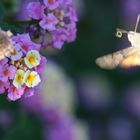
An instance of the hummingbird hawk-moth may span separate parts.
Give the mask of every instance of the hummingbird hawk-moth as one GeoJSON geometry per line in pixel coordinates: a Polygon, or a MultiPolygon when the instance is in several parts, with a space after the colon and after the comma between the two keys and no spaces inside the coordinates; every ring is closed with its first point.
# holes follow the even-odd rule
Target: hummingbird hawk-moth
{"type": "Polygon", "coordinates": [[[119,51],[115,52],[114,53],[103,56],[96,59],[96,64],[100,67],[106,69],[113,69],[117,67],[117,66],[124,67],[125,67],[140,66],[140,33],[136,32],[137,31],[137,27],[140,19],[140,15],[138,15],[136,23],[135,30],[133,31],[126,31],[121,29],[117,29],[116,37],[117,35],[117,37],[121,37],[123,33],[126,33],[129,41],[131,43],[130,47],[123,49],[119,51]]]}

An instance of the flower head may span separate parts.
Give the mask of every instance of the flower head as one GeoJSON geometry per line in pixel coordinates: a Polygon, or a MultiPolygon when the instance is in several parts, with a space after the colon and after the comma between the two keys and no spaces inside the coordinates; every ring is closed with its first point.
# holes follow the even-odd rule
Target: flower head
{"type": "Polygon", "coordinates": [[[29,4],[27,8],[28,13],[29,17],[33,18],[34,19],[38,20],[42,18],[44,13],[44,6],[39,3],[41,2],[33,2],[29,3],[29,4]]]}
{"type": "Polygon", "coordinates": [[[38,85],[41,81],[39,74],[35,71],[32,71],[32,72],[28,70],[28,72],[27,70],[24,77],[24,81],[27,87],[31,88],[32,86],[32,88],[38,85]]]}
{"type": "Polygon", "coordinates": [[[24,71],[19,69],[20,70],[17,70],[13,83],[13,85],[17,88],[21,88],[24,83],[24,76],[25,72],[24,71]]]}
{"type": "Polygon", "coordinates": [[[8,63],[8,59],[6,58],[1,60],[0,61],[0,66],[1,68],[8,63]]]}
{"type": "Polygon", "coordinates": [[[48,31],[52,31],[56,29],[56,24],[58,23],[58,19],[55,17],[53,13],[52,13],[48,14],[48,15],[43,17],[43,19],[39,22],[41,23],[39,23],[42,28],[46,30],[47,28],[48,31]]]}
{"type": "Polygon", "coordinates": [[[56,9],[59,5],[59,3],[63,0],[44,0],[44,4],[51,10],[56,9]]]}
{"type": "Polygon", "coordinates": [[[66,37],[67,42],[71,42],[75,40],[76,36],[77,29],[76,28],[76,24],[74,23],[72,24],[67,25],[70,27],[68,27],[67,38],[66,37]]]}
{"type": "Polygon", "coordinates": [[[0,81],[0,94],[4,93],[5,92],[4,83],[5,82],[0,81]]]}
{"type": "Polygon", "coordinates": [[[0,80],[6,82],[9,80],[7,79],[13,79],[16,72],[16,68],[13,66],[11,65],[10,67],[7,63],[7,65],[4,65],[2,69],[0,69],[0,80]]]}
{"type": "Polygon", "coordinates": [[[7,95],[9,100],[14,101],[20,98],[21,98],[21,97],[24,93],[24,87],[21,88],[17,88],[14,86],[12,84],[8,90],[8,95],[7,95]]]}
{"type": "MultiPolygon", "coordinates": [[[[50,46],[56,48],[62,48],[62,47],[65,42],[69,42],[67,43],[74,41],[76,38],[76,31],[77,33],[76,27],[76,23],[78,20],[77,16],[76,11],[73,5],[72,0],[43,0],[44,3],[40,3],[43,7],[44,5],[44,13],[42,17],[37,21],[39,25],[40,26],[36,25],[36,30],[29,30],[32,28],[28,28],[27,31],[30,31],[30,34],[33,38],[35,40],[43,44],[43,46],[47,47],[50,46]],[[36,38],[35,34],[36,35],[37,33],[38,37],[36,38]]],[[[29,12],[29,16],[34,20],[35,19],[32,15],[31,17],[29,12]]],[[[34,2],[36,6],[37,4],[38,6],[38,2],[34,2]]],[[[32,12],[36,15],[36,12],[33,10],[32,12]]],[[[29,4],[29,8],[31,4],[29,4]]],[[[31,8],[29,9],[33,9],[35,8],[31,8]]],[[[33,25],[28,25],[31,26],[33,25]]]]}
{"type": "Polygon", "coordinates": [[[39,52],[35,50],[30,50],[32,51],[29,51],[24,59],[24,61],[27,66],[27,67],[32,68],[39,65],[40,63],[41,58],[39,52]]]}
{"type": "Polygon", "coordinates": [[[0,94],[3,94],[8,87],[9,89],[9,84],[10,86],[9,82],[6,82],[0,81],[0,94]]]}
{"type": "Polygon", "coordinates": [[[52,36],[53,40],[53,44],[55,48],[60,49],[61,49],[61,48],[63,45],[66,39],[66,35],[64,29],[56,29],[58,30],[54,31],[52,36]]]}
{"type": "Polygon", "coordinates": [[[46,66],[46,62],[47,62],[46,58],[42,56],[41,59],[40,64],[36,67],[36,71],[41,75],[43,74],[45,66],[46,66]]]}
{"type": "Polygon", "coordinates": [[[31,50],[34,49],[35,50],[39,50],[41,46],[40,45],[33,42],[32,41],[29,35],[30,34],[19,34],[15,36],[14,35],[13,40],[14,42],[20,44],[21,48],[24,53],[26,53],[31,50]]]}
{"type": "Polygon", "coordinates": [[[15,60],[13,61],[19,60],[23,55],[23,51],[22,53],[21,46],[18,44],[14,44],[13,49],[14,47],[14,49],[10,56],[11,60],[15,60]]]}
{"type": "Polygon", "coordinates": [[[30,97],[34,95],[35,89],[34,88],[30,88],[26,87],[24,93],[24,97],[27,98],[25,97],[30,97]]]}

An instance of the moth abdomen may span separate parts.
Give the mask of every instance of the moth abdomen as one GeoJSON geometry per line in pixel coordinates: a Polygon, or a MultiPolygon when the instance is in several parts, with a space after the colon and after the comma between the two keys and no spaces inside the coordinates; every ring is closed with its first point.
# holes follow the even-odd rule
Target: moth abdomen
{"type": "Polygon", "coordinates": [[[96,64],[102,68],[107,69],[113,69],[117,67],[123,59],[123,55],[122,54],[117,52],[118,53],[115,53],[103,56],[96,59],[96,64]]]}

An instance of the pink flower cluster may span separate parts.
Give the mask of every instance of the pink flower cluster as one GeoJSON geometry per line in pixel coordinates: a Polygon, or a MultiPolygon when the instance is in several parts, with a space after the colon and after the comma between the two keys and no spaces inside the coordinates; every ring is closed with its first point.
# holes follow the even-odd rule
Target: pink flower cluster
{"type": "Polygon", "coordinates": [[[27,8],[28,14],[31,19],[37,22],[37,23],[34,27],[33,25],[29,26],[28,30],[33,38],[35,38],[35,35],[41,36],[41,42],[43,46],[47,47],[49,46],[60,49],[66,41],[67,43],[74,41],[76,37],[76,26],[77,18],[76,11],[72,3],[72,0],[44,0],[43,3],[37,2],[30,2],[27,8]]]}
{"type": "Polygon", "coordinates": [[[9,56],[4,59],[0,60],[0,93],[6,94],[9,100],[14,101],[22,97],[22,96],[26,96],[27,97],[33,95],[34,93],[35,88],[38,86],[41,80],[41,75],[43,71],[44,66],[46,62],[46,58],[40,55],[39,53],[40,45],[32,42],[29,35],[27,34],[18,34],[18,35],[11,37],[13,44],[12,43],[14,50],[9,56]]]}
{"type": "Polygon", "coordinates": [[[14,36],[7,31],[6,36],[1,35],[3,43],[0,42],[0,47],[3,48],[3,53],[1,50],[0,57],[0,93],[6,94],[9,100],[14,101],[22,97],[28,97],[33,95],[36,89],[41,81],[42,74],[47,60],[45,57],[41,56],[39,52],[42,47],[46,46],[46,47],[50,46],[56,48],[61,48],[65,42],[70,42],[75,40],[76,36],[76,27],[77,17],[76,12],[71,0],[42,0],[42,2],[30,2],[27,8],[28,14],[31,19],[31,23],[28,27],[27,33],[19,34],[14,36]],[[10,41],[7,43],[5,42],[10,41]]]}

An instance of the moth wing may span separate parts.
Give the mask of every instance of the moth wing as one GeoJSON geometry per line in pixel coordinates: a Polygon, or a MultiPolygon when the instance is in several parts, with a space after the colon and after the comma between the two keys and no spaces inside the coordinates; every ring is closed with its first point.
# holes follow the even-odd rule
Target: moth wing
{"type": "Polygon", "coordinates": [[[5,47],[5,48],[0,46],[0,60],[4,59],[6,57],[10,56],[10,55],[14,50],[13,46],[9,45],[5,47]]]}
{"type": "Polygon", "coordinates": [[[120,67],[129,67],[136,66],[140,66],[140,51],[139,51],[137,52],[136,52],[126,58],[120,63],[120,67]]]}
{"type": "Polygon", "coordinates": [[[4,59],[5,57],[5,56],[1,51],[0,53],[0,60],[4,59]]]}
{"type": "MultiPolygon", "coordinates": [[[[132,46],[127,48],[126,48],[119,51],[115,52],[114,53],[103,56],[96,59],[96,64],[100,67],[106,69],[113,69],[117,67],[118,66],[124,67],[126,66],[127,68],[128,60],[129,62],[128,58],[133,55],[134,58],[134,54],[138,54],[136,53],[140,51],[140,49],[138,47],[134,47],[132,46]]],[[[132,61],[131,62],[132,64],[132,61]]]]}

